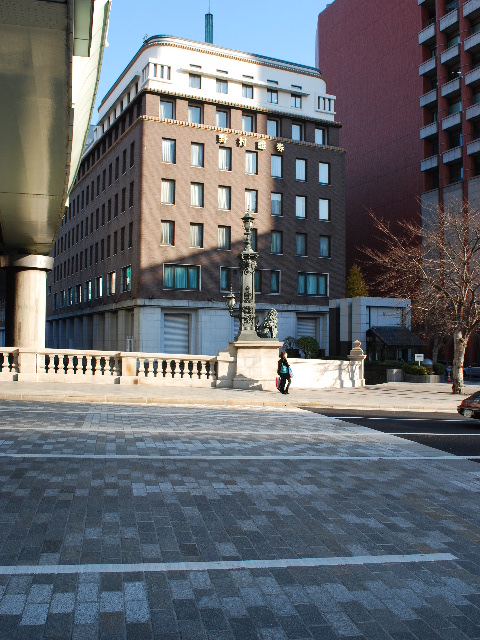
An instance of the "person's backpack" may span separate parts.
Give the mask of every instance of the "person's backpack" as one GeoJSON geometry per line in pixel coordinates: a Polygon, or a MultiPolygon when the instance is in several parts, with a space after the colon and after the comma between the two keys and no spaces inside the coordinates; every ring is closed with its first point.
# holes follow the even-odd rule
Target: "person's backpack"
{"type": "Polygon", "coordinates": [[[288,368],[284,363],[284,361],[282,361],[282,363],[280,367],[280,374],[287,374],[288,372],[288,368]]]}

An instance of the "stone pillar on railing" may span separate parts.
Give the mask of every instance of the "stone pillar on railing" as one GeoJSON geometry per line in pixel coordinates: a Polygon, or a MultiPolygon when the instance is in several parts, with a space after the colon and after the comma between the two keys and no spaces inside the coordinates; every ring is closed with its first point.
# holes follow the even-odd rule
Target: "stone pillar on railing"
{"type": "Polygon", "coordinates": [[[18,377],[18,381],[38,381],[37,368],[37,354],[36,350],[22,349],[18,349],[18,366],[19,370],[18,377]]]}
{"type": "Polygon", "coordinates": [[[350,363],[350,372],[352,383],[352,387],[361,387],[365,385],[364,374],[364,361],[366,357],[361,347],[361,342],[356,339],[353,343],[353,347],[348,356],[350,363]]]}
{"type": "Polygon", "coordinates": [[[120,378],[120,384],[124,384],[131,385],[139,383],[139,379],[137,373],[137,367],[138,353],[128,353],[124,352],[120,354],[121,360],[122,374],[120,378]]]}

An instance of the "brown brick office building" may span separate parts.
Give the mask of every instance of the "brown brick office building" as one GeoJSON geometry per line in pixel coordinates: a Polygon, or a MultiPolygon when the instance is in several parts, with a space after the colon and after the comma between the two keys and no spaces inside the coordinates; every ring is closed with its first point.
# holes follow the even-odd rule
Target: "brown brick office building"
{"type": "Polygon", "coordinates": [[[258,258],[257,303],[260,316],[272,306],[279,311],[279,336],[314,334],[323,348],[328,349],[328,299],[343,296],[345,279],[344,152],[338,145],[339,126],[334,120],[334,97],[327,94],[324,79],[316,69],[201,43],[161,36],[147,40],[104,99],[94,141],[86,151],[54,249],[55,267],[49,279],[48,345],[56,347],[173,352],[214,353],[234,337],[235,327],[222,298],[230,287],[238,289],[237,255],[242,247],[242,217],[247,210],[254,212],[258,258]]]}

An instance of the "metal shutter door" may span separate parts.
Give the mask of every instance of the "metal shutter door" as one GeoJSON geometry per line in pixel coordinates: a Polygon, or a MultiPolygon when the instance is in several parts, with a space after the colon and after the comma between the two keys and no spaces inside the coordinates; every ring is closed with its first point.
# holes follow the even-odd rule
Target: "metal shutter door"
{"type": "Polygon", "coordinates": [[[164,353],[181,354],[189,354],[189,314],[164,314],[164,353]]]}
{"type": "Polygon", "coordinates": [[[297,338],[305,336],[316,338],[316,334],[317,318],[311,318],[307,317],[301,318],[300,316],[297,320],[297,338]]]}

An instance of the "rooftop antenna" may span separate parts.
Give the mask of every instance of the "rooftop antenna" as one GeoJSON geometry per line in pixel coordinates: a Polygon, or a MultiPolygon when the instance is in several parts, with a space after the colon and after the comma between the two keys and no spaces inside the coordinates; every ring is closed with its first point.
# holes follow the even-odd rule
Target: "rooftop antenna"
{"type": "Polygon", "coordinates": [[[205,42],[211,44],[213,44],[213,15],[210,11],[210,0],[209,1],[209,10],[207,14],[205,16],[205,42]]]}

